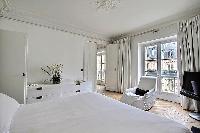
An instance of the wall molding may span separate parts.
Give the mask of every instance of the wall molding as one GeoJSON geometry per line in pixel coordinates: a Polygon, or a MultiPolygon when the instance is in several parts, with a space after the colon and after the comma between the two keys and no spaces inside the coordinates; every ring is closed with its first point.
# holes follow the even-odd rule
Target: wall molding
{"type": "Polygon", "coordinates": [[[96,41],[102,43],[107,43],[109,39],[105,37],[105,36],[98,33],[87,31],[84,30],[73,26],[71,25],[66,24],[62,24],[58,22],[55,20],[51,19],[48,17],[38,16],[33,13],[27,11],[15,9],[16,8],[13,7],[9,8],[9,10],[10,11],[5,14],[0,15],[1,18],[17,22],[22,23],[28,24],[40,27],[42,27],[50,29],[67,33],[74,35],[79,36],[86,38],[90,39],[88,40],[96,41]]]}

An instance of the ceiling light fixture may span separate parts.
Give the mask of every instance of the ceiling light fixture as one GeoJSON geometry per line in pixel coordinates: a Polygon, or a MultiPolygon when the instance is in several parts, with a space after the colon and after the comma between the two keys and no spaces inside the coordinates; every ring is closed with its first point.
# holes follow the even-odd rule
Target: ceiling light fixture
{"type": "Polygon", "coordinates": [[[9,11],[9,2],[6,0],[0,0],[0,16],[4,16],[2,15],[6,13],[9,11]]]}
{"type": "Polygon", "coordinates": [[[110,10],[115,8],[120,4],[120,0],[96,0],[95,3],[96,1],[96,6],[98,10],[101,9],[106,10],[110,10]]]}

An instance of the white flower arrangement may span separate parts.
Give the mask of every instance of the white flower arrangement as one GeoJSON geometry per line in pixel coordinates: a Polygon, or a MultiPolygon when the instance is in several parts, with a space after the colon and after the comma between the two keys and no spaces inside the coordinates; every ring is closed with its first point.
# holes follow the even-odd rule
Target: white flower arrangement
{"type": "Polygon", "coordinates": [[[61,80],[61,75],[63,67],[63,64],[54,64],[50,65],[45,67],[46,68],[42,67],[40,68],[45,72],[51,77],[50,81],[53,81],[54,84],[59,84],[61,80]]]}

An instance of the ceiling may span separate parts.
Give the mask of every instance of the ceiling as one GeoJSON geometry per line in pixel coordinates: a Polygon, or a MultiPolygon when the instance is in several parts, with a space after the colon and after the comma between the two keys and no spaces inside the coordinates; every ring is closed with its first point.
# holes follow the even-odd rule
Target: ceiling
{"type": "Polygon", "coordinates": [[[9,0],[11,6],[13,10],[20,11],[39,18],[45,19],[46,21],[50,21],[80,29],[89,32],[97,33],[103,35],[107,37],[111,37],[123,33],[129,32],[142,27],[150,23],[156,22],[171,16],[185,12],[189,10],[196,9],[200,9],[200,0],[121,0],[119,7],[109,11],[97,10],[94,5],[95,0],[9,0]]]}

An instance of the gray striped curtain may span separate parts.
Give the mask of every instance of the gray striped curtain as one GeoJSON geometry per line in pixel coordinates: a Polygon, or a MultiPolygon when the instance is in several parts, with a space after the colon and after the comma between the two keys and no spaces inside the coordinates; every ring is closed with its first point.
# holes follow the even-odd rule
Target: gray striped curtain
{"type": "Polygon", "coordinates": [[[131,44],[130,37],[126,37],[128,38],[121,39],[117,41],[113,42],[119,44],[118,55],[118,64],[117,68],[118,72],[118,79],[117,83],[118,91],[119,92],[123,93],[125,89],[130,88],[131,84],[131,44]]]}
{"type": "MultiPolygon", "coordinates": [[[[181,85],[182,83],[182,77],[184,73],[184,71],[188,71],[195,72],[200,71],[200,17],[199,15],[197,16],[192,18],[188,20],[185,20],[179,23],[178,41],[180,48],[180,54],[181,62],[180,70],[181,85]]],[[[190,110],[194,110],[198,111],[197,101],[192,100],[184,96],[182,98],[182,107],[185,109],[190,110]]]]}

